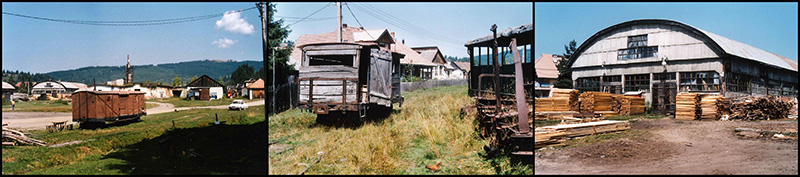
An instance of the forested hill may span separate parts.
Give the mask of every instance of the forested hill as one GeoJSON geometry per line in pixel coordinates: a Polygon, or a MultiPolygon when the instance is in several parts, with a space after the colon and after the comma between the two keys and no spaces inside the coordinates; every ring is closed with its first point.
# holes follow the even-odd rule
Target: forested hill
{"type": "MultiPolygon", "coordinates": [[[[195,76],[199,77],[203,75],[207,75],[216,80],[223,78],[223,83],[229,80],[231,75],[236,68],[245,63],[253,67],[254,71],[260,70],[263,65],[263,61],[253,61],[247,60],[243,61],[223,60],[202,60],[196,61],[150,65],[134,65],[134,82],[144,82],[148,80],[152,82],[161,82],[166,84],[170,84],[176,76],[180,78],[184,84],[190,79],[195,76]]],[[[72,70],[58,71],[46,73],[54,78],[64,81],[70,81],[82,83],[89,85],[92,84],[92,79],[96,79],[97,84],[99,84],[118,79],[122,79],[125,72],[124,65],[118,66],[99,66],[85,67],[72,70]]]]}

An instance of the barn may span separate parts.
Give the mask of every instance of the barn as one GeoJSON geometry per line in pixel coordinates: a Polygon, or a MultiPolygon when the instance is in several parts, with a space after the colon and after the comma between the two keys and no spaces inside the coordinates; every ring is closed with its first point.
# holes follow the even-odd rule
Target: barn
{"type": "MultiPolygon", "coordinates": [[[[206,75],[203,75],[190,83],[186,85],[187,98],[191,99],[202,100],[219,99],[225,97],[223,90],[224,85],[218,82],[206,75]]],[[[180,95],[183,96],[183,93],[180,95]]]]}
{"type": "Polygon", "coordinates": [[[573,87],[581,91],[600,91],[620,94],[626,92],[643,91],[647,101],[652,103],[655,113],[675,112],[675,95],[680,92],[715,93],[731,98],[753,95],[771,95],[797,97],[797,61],[676,21],[660,19],[639,19],[616,24],[599,31],[583,42],[569,59],[568,64],[572,69],[573,87]]]}

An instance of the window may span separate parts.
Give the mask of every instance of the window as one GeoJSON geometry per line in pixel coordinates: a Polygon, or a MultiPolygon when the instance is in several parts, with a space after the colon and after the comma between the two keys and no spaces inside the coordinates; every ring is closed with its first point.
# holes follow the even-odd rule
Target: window
{"type": "Polygon", "coordinates": [[[628,48],[643,46],[647,46],[647,35],[645,34],[646,35],[633,36],[629,36],[628,39],[628,48]]]}
{"type": "Polygon", "coordinates": [[[643,58],[653,57],[657,57],[658,48],[657,46],[647,47],[647,35],[646,35],[630,36],[629,35],[627,43],[628,43],[627,48],[621,49],[618,52],[618,60],[632,59],[643,58]]]}
{"type": "Polygon", "coordinates": [[[649,91],[650,81],[649,74],[642,74],[640,75],[626,75],[625,78],[625,90],[626,92],[631,91],[649,91]]]}
{"type": "Polygon", "coordinates": [[[591,77],[587,78],[577,78],[575,88],[581,92],[586,91],[600,91],[600,78],[598,77],[591,77]]]}
{"type": "Polygon", "coordinates": [[[321,56],[308,56],[310,57],[309,62],[309,66],[328,65],[336,65],[353,66],[354,55],[323,55],[321,56]]]}
{"type": "Polygon", "coordinates": [[[680,73],[680,85],[681,91],[720,91],[720,78],[718,73],[714,71],[709,71],[707,72],[692,72],[680,73]]]}
{"type": "Polygon", "coordinates": [[[656,46],[652,46],[654,47],[638,47],[634,48],[620,49],[618,52],[618,60],[632,59],[643,58],[653,57],[657,57],[658,47],[656,46]]]}
{"type": "Polygon", "coordinates": [[[615,76],[604,76],[603,79],[602,88],[601,92],[608,92],[614,94],[622,94],[622,87],[621,76],[617,75],[615,76]]]}
{"type": "Polygon", "coordinates": [[[660,82],[661,80],[668,81],[675,81],[676,76],[677,75],[673,72],[669,73],[665,73],[667,74],[661,73],[653,73],[653,78],[654,82],[658,81],[660,82]]]}

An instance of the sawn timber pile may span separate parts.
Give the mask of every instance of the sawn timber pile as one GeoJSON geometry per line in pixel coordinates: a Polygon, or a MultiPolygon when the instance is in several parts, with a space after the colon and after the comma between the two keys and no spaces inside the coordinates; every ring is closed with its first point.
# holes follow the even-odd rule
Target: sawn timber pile
{"type": "Polygon", "coordinates": [[[765,120],[780,119],[787,118],[789,113],[792,108],[796,103],[794,101],[786,99],[780,99],[773,96],[764,97],[754,98],[753,97],[747,98],[743,101],[737,102],[733,104],[732,109],[731,119],[752,120],[765,120]]]}
{"type": "Polygon", "coordinates": [[[676,97],[676,104],[675,119],[682,120],[694,120],[700,118],[701,109],[699,103],[701,99],[701,95],[697,93],[679,93],[676,97]]]}
{"type": "Polygon", "coordinates": [[[633,115],[644,114],[645,102],[644,98],[640,97],[627,96],[619,95],[612,95],[612,110],[619,115],[633,115]]]}
{"type": "Polygon", "coordinates": [[[580,113],[593,113],[596,111],[611,111],[612,98],[610,93],[600,92],[585,92],[580,95],[580,113]]]}
{"type": "Polygon", "coordinates": [[[539,112],[546,111],[569,111],[569,98],[535,98],[535,111],[539,112]]]}
{"type": "Polygon", "coordinates": [[[560,89],[554,88],[552,92],[551,98],[566,98],[570,99],[568,101],[569,111],[579,111],[579,94],[578,90],[572,89],[560,89]]]}
{"type": "Polygon", "coordinates": [[[701,114],[700,119],[707,120],[714,120],[719,119],[724,110],[721,110],[719,107],[720,104],[716,104],[722,99],[726,99],[723,96],[719,95],[710,95],[706,96],[703,96],[700,102],[701,112],[701,114]]]}
{"type": "Polygon", "coordinates": [[[630,123],[626,121],[603,120],[603,121],[590,122],[574,124],[567,124],[551,126],[541,127],[535,129],[535,149],[564,141],[563,138],[573,137],[618,131],[626,130],[630,129],[630,123]]]}

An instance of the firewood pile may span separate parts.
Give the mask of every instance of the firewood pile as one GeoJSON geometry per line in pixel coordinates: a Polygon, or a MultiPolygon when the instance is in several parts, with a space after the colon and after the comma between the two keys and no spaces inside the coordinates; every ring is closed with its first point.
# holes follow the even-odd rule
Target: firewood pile
{"type": "Polygon", "coordinates": [[[701,109],[700,105],[701,95],[697,93],[679,93],[676,97],[676,104],[675,119],[682,120],[691,120],[700,119],[701,109]]]}
{"type": "Polygon", "coordinates": [[[551,98],[569,98],[568,102],[569,106],[569,111],[578,111],[579,109],[579,94],[578,90],[572,89],[560,89],[554,88],[552,92],[551,98]]]}
{"type": "Polygon", "coordinates": [[[29,145],[42,146],[46,145],[44,141],[39,140],[28,137],[22,131],[11,129],[4,127],[2,127],[2,132],[4,145],[8,142],[13,142],[9,144],[25,145],[29,145]]]}
{"type": "Polygon", "coordinates": [[[624,97],[623,95],[616,94],[612,94],[612,111],[617,112],[615,113],[620,113],[622,108],[622,104],[624,97]]]}
{"type": "Polygon", "coordinates": [[[610,93],[600,92],[584,92],[579,96],[580,102],[580,106],[579,112],[584,113],[593,113],[596,111],[611,111],[612,102],[612,98],[610,93]]]}
{"type": "Polygon", "coordinates": [[[734,103],[733,102],[732,109],[731,119],[748,120],[767,120],[788,118],[788,116],[796,103],[792,100],[784,99],[780,99],[771,95],[766,97],[751,97],[747,98],[742,101],[734,103]]]}
{"type": "Polygon", "coordinates": [[[535,111],[539,112],[542,111],[569,111],[570,107],[569,106],[569,98],[535,98],[535,111]]]}

